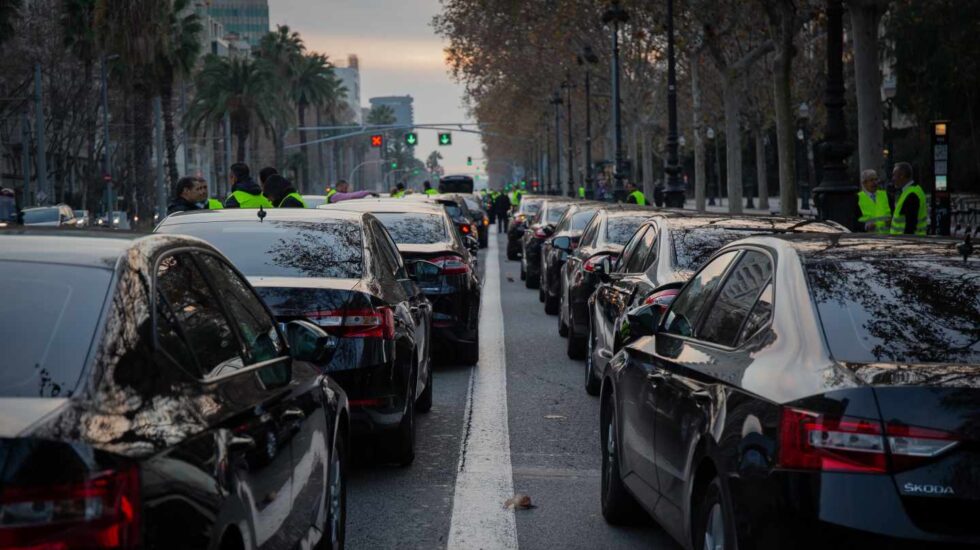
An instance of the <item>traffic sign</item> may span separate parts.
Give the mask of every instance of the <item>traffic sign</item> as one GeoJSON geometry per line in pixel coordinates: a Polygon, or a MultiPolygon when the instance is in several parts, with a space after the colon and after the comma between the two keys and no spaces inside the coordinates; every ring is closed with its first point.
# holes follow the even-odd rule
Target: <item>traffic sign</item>
{"type": "Polygon", "coordinates": [[[413,132],[405,133],[405,141],[408,146],[416,146],[418,143],[418,138],[417,134],[413,132]]]}
{"type": "Polygon", "coordinates": [[[370,139],[371,139],[371,148],[379,148],[383,146],[383,142],[384,140],[383,135],[372,135],[370,139]]]}
{"type": "Polygon", "coordinates": [[[451,133],[439,133],[438,136],[440,146],[448,146],[452,145],[452,137],[451,133]]]}
{"type": "Polygon", "coordinates": [[[467,156],[467,166],[472,166],[473,164],[473,162],[472,157],[467,156]]]}

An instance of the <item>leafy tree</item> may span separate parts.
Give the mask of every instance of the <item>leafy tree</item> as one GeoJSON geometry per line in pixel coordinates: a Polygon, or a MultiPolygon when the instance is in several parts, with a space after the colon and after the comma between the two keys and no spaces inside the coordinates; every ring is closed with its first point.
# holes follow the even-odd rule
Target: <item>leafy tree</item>
{"type": "Polygon", "coordinates": [[[396,118],[393,109],[387,105],[375,105],[369,112],[367,118],[367,123],[374,125],[390,125],[396,123],[396,118]]]}
{"type": "Polygon", "coordinates": [[[159,90],[162,101],[168,175],[172,186],[179,177],[176,161],[176,144],[173,111],[173,93],[176,80],[184,80],[191,75],[201,53],[201,35],[203,28],[200,18],[193,10],[189,10],[192,0],[173,0],[167,15],[166,31],[169,35],[164,47],[158,53],[157,65],[159,90]]]}
{"type": "MultiPolygon", "coordinates": [[[[317,106],[336,101],[335,95],[338,93],[339,83],[334,74],[333,67],[325,55],[313,53],[299,57],[293,70],[294,75],[291,87],[292,100],[295,104],[298,112],[298,123],[301,128],[306,127],[306,112],[312,106],[317,106]]],[[[308,190],[310,183],[309,162],[304,162],[302,166],[302,176],[301,185],[304,190],[308,190]]],[[[302,155],[304,159],[308,159],[307,130],[300,130],[300,140],[302,144],[302,155]]]]}
{"type": "MultiPolygon", "coordinates": [[[[291,87],[296,75],[296,70],[305,52],[305,45],[299,33],[291,30],[288,26],[278,25],[276,30],[268,33],[262,37],[254,54],[259,65],[263,71],[273,76],[276,83],[275,90],[279,97],[280,102],[285,103],[290,100],[291,87]]],[[[291,113],[285,111],[285,116],[271,121],[269,128],[272,134],[275,147],[275,166],[282,166],[285,155],[284,146],[284,139],[285,129],[292,119],[291,113]]]]}
{"type": "Polygon", "coordinates": [[[0,45],[14,34],[14,20],[18,18],[20,14],[20,10],[22,6],[23,0],[4,0],[0,2],[0,45]]]}

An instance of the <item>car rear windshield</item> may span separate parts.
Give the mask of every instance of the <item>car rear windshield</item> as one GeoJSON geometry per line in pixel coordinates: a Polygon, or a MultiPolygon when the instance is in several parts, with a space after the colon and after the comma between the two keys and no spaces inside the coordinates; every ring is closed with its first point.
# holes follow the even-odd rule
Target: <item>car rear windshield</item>
{"type": "Polygon", "coordinates": [[[606,228],[606,241],[612,244],[625,245],[645,220],[646,218],[641,216],[617,217],[609,219],[606,228]]]}
{"type": "Polygon", "coordinates": [[[582,231],[587,226],[589,221],[596,215],[594,210],[585,211],[579,212],[573,215],[571,220],[570,229],[576,231],[582,231]]]}
{"type": "Polygon", "coordinates": [[[476,199],[465,198],[464,201],[466,202],[468,209],[474,212],[479,212],[477,211],[483,210],[476,199]]]}
{"type": "Polygon", "coordinates": [[[547,223],[558,223],[568,208],[567,204],[564,206],[554,206],[550,208],[547,212],[547,217],[546,219],[547,223]]]}
{"type": "Polygon", "coordinates": [[[375,213],[374,215],[380,220],[397,244],[427,244],[448,241],[449,237],[444,219],[441,215],[435,214],[403,213],[375,213]]]}
{"type": "Polygon", "coordinates": [[[686,271],[695,271],[700,267],[718,250],[722,247],[737,240],[758,234],[761,230],[741,230],[718,227],[702,227],[694,229],[676,230],[671,232],[674,248],[677,268],[686,271]]]}
{"type": "Polygon", "coordinates": [[[446,212],[450,215],[451,218],[457,218],[463,216],[463,211],[457,204],[449,203],[448,204],[444,204],[446,212]]]}
{"type": "Polygon", "coordinates": [[[980,262],[945,259],[896,259],[869,261],[816,261],[805,265],[810,293],[815,302],[831,354],[839,361],[862,363],[947,363],[980,364],[980,262]]]}
{"type": "Polygon", "coordinates": [[[520,204],[519,210],[524,213],[529,215],[533,215],[539,212],[543,203],[539,200],[535,201],[527,200],[523,200],[520,204]]]}
{"type": "Polygon", "coordinates": [[[76,387],[96,331],[112,277],[112,271],[102,268],[26,262],[0,261],[0,333],[3,343],[3,367],[0,371],[0,397],[69,397],[76,387]]]}
{"type": "Polygon", "coordinates": [[[60,221],[60,211],[56,208],[43,208],[45,209],[28,210],[23,212],[24,223],[29,224],[55,222],[60,221]]]}
{"type": "Polygon", "coordinates": [[[314,222],[298,221],[267,221],[263,222],[246,221],[175,224],[160,227],[161,232],[185,234],[200,238],[212,244],[228,257],[242,273],[249,277],[361,278],[362,274],[362,230],[359,222],[340,220],[326,220],[314,222]]]}

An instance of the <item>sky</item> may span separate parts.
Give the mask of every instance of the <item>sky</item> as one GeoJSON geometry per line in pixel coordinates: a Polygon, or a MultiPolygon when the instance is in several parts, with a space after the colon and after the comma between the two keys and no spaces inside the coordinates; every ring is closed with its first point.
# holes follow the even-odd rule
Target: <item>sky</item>
{"type": "MultiPolygon", "coordinates": [[[[302,35],[308,49],[329,55],[332,60],[344,63],[349,53],[359,56],[362,106],[369,107],[369,98],[390,95],[411,95],[414,99],[415,123],[471,122],[463,105],[463,87],[452,79],[445,62],[444,43],[431,26],[431,19],[440,12],[440,2],[434,0],[269,0],[271,25],[285,24],[302,35]]],[[[467,157],[479,158],[483,156],[479,135],[453,132],[453,146],[439,147],[436,142],[436,132],[422,129],[419,133],[420,144],[416,149],[416,156],[423,161],[434,150],[439,150],[445,158],[442,162],[447,174],[470,173],[474,169],[466,166],[467,157]]]]}

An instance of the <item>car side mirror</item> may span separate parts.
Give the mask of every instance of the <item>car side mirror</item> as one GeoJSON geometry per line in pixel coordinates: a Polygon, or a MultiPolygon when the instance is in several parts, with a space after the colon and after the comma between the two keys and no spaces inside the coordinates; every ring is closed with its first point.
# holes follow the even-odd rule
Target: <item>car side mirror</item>
{"type": "Polygon", "coordinates": [[[552,225],[545,225],[542,229],[542,230],[545,234],[549,236],[555,233],[555,227],[552,225]]]}
{"type": "Polygon", "coordinates": [[[439,266],[431,262],[420,260],[410,263],[409,271],[410,278],[416,282],[421,284],[433,282],[437,280],[441,270],[439,266]]]}
{"type": "Polygon", "coordinates": [[[552,242],[552,246],[557,249],[570,253],[572,250],[571,241],[570,237],[564,236],[553,238],[552,242]]]}
{"type": "Polygon", "coordinates": [[[604,256],[594,266],[594,272],[601,282],[608,283],[611,279],[610,274],[612,270],[612,263],[609,256],[604,256]]]}
{"type": "Polygon", "coordinates": [[[626,314],[626,321],[621,328],[621,334],[624,342],[631,342],[645,336],[650,336],[654,334],[660,322],[662,314],[661,308],[652,304],[645,304],[631,310],[626,314]]]}
{"type": "Polygon", "coordinates": [[[324,364],[330,361],[337,348],[338,338],[328,334],[316,325],[308,321],[298,320],[289,322],[286,327],[287,337],[292,357],[297,360],[318,364],[324,364]]]}

